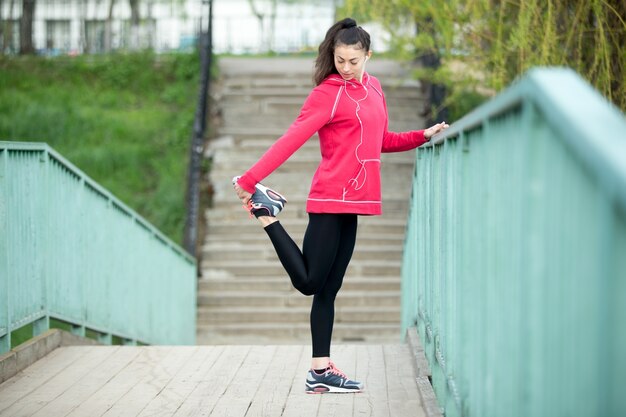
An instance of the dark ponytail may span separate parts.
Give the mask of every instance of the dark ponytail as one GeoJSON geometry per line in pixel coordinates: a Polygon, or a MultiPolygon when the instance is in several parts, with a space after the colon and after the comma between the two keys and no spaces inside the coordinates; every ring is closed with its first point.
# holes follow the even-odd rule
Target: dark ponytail
{"type": "Polygon", "coordinates": [[[366,53],[370,51],[370,37],[368,33],[358,25],[355,20],[350,18],[346,18],[332,25],[327,32],[324,41],[319,45],[318,54],[315,64],[314,83],[318,85],[329,75],[337,72],[334,62],[334,51],[337,45],[344,45],[355,46],[360,49],[364,49],[366,53]]]}

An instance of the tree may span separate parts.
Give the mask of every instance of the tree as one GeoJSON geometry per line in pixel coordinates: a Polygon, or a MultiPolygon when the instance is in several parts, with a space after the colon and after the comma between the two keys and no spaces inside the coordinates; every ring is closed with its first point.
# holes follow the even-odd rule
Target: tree
{"type": "Polygon", "coordinates": [[[110,52],[112,48],[112,23],[113,11],[115,4],[116,0],[110,0],[108,10],[107,19],[105,25],[105,29],[104,48],[105,52],[110,52]]]}
{"type": "MultiPolygon", "coordinates": [[[[274,50],[274,45],[277,9],[279,3],[284,4],[288,4],[305,3],[309,4],[318,2],[319,0],[312,1],[312,0],[304,1],[306,0],[268,0],[264,2],[266,5],[269,1],[270,8],[269,13],[264,12],[259,8],[254,0],[248,0],[251,12],[257,18],[259,25],[259,38],[261,42],[260,47],[261,51],[270,52],[274,50]],[[265,20],[269,15],[269,20],[268,33],[266,30],[265,20]]],[[[338,0],[333,0],[335,4],[338,0]]]]}
{"type": "Polygon", "coordinates": [[[131,25],[130,32],[130,49],[137,49],[139,46],[139,26],[140,22],[139,5],[140,0],[129,0],[129,3],[131,11],[131,17],[130,21],[131,25]]]}
{"type": "Polygon", "coordinates": [[[271,22],[270,23],[270,35],[268,36],[265,31],[265,22],[266,14],[261,11],[257,6],[254,0],[248,0],[248,4],[253,15],[257,18],[259,26],[259,31],[260,47],[261,51],[267,52],[271,50],[272,46],[273,28],[276,12],[276,8],[277,0],[271,0],[272,11],[270,13],[271,22]]]}
{"type": "Polygon", "coordinates": [[[5,22],[2,16],[3,6],[3,2],[4,1],[0,0],[0,49],[0,53],[4,53],[6,41],[7,33],[8,22],[5,22]]]}
{"type": "Polygon", "coordinates": [[[33,22],[36,0],[23,0],[22,5],[22,13],[20,25],[20,54],[24,55],[29,54],[34,54],[35,50],[33,42],[33,22]]]}
{"type": "Polygon", "coordinates": [[[439,70],[422,76],[447,83],[452,94],[448,96],[448,101],[456,100],[458,92],[480,89],[499,91],[532,66],[544,65],[572,67],[590,82],[609,99],[626,111],[626,4],[621,0],[527,0],[521,1],[499,0],[434,0],[429,2],[370,0],[346,0],[343,12],[367,20],[378,20],[388,29],[392,37],[392,47],[399,53],[416,55],[435,52],[441,57],[442,65],[439,70]],[[417,34],[406,30],[417,26],[417,34]]]}

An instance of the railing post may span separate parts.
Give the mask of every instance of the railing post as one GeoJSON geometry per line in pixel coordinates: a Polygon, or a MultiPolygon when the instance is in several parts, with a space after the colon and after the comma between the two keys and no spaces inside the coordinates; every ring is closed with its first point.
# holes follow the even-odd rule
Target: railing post
{"type": "Polygon", "coordinates": [[[2,307],[0,307],[0,354],[9,351],[11,347],[11,337],[10,326],[11,322],[9,305],[10,301],[8,294],[8,269],[7,246],[6,236],[7,232],[7,207],[6,203],[7,199],[7,193],[6,188],[8,183],[6,179],[7,171],[8,149],[0,150],[0,300],[2,307]]]}
{"type": "Polygon", "coordinates": [[[110,333],[99,333],[97,338],[98,342],[103,344],[110,345],[112,344],[112,334],[110,333]]]}
{"type": "Polygon", "coordinates": [[[50,319],[48,315],[45,316],[37,320],[33,323],[33,336],[37,336],[41,334],[50,329],[50,319]]]}
{"type": "Polygon", "coordinates": [[[71,324],[71,333],[77,336],[82,337],[86,337],[86,329],[84,325],[81,325],[71,324]]]}
{"type": "MultiPolygon", "coordinates": [[[[45,316],[35,322],[33,328],[33,336],[39,335],[50,329],[49,305],[48,302],[49,296],[48,292],[49,270],[44,267],[41,277],[43,287],[41,292],[42,296],[41,303],[41,307],[44,312],[45,316]]],[[[43,180],[46,188],[45,197],[45,207],[50,207],[51,196],[50,177],[50,148],[46,146],[40,157],[40,162],[44,164],[44,176],[43,180]]],[[[50,253],[48,246],[52,244],[49,236],[45,236],[44,246],[46,253],[50,253]]],[[[44,217],[45,224],[49,224],[50,218],[48,210],[45,210],[42,214],[44,217]]]]}
{"type": "Polygon", "coordinates": [[[138,346],[137,340],[133,339],[123,339],[122,341],[123,345],[128,346],[138,346]]]}
{"type": "Polygon", "coordinates": [[[7,352],[11,349],[11,343],[10,332],[7,333],[0,336],[0,354],[7,352]]]}

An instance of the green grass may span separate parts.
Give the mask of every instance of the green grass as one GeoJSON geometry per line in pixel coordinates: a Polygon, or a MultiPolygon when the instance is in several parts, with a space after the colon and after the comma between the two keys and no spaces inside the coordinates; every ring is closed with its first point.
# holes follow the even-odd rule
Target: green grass
{"type": "Polygon", "coordinates": [[[46,142],[60,153],[178,243],[182,241],[185,208],[184,203],[189,142],[191,138],[199,81],[199,60],[196,53],[186,54],[158,55],[145,53],[51,58],[35,57],[0,57],[0,140],[46,142]]]}
{"type": "MultiPolygon", "coordinates": [[[[13,349],[25,342],[33,338],[33,323],[30,323],[22,327],[11,332],[11,349],[13,349]]],[[[72,324],[56,319],[50,319],[50,329],[58,329],[63,330],[69,333],[72,333],[72,324]]],[[[85,337],[90,339],[97,340],[100,334],[92,329],[87,328],[85,331],[85,337]]],[[[123,345],[125,340],[117,336],[112,336],[112,345],[123,345]]]]}

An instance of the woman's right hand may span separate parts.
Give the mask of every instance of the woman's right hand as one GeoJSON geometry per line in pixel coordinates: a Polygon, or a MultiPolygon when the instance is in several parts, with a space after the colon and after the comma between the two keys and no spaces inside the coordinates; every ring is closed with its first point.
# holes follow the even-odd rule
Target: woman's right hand
{"type": "Polygon", "coordinates": [[[238,197],[243,203],[245,205],[247,205],[250,200],[252,196],[253,195],[240,187],[238,183],[235,183],[233,186],[238,197]]]}

